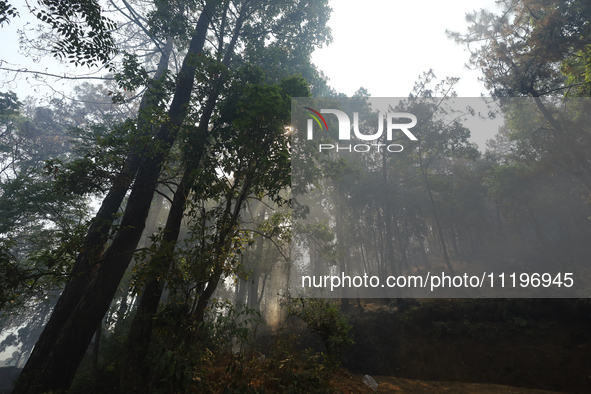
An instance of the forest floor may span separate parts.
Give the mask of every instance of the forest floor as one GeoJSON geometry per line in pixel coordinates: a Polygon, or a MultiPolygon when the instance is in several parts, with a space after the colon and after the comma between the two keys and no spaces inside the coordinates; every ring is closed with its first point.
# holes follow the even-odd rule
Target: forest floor
{"type": "MultiPolygon", "coordinates": [[[[404,394],[408,393],[417,394],[438,394],[442,393],[457,394],[556,394],[557,392],[544,390],[521,388],[504,385],[473,383],[427,381],[408,379],[389,376],[375,376],[374,378],[378,384],[378,388],[377,393],[390,394],[404,394]]],[[[354,375],[355,378],[362,380],[364,376],[358,375],[354,375]]],[[[369,389],[365,391],[371,392],[369,389]]]]}
{"type": "MultiPolygon", "coordinates": [[[[350,381],[361,382],[365,374],[372,376],[379,385],[378,393],[512,393],[516,394],[553,393],[591,393],[591,304],[585,300],[425,300],[401,312],[395,311],[396,307],[381,306],[374,303],[362,303],[361,310],[356,306],[350,315],[356,344],[350,351],[344,366],[353,374],[350,381]]],[[[353,385],[349,392],[359,392],[353,385]]]]}

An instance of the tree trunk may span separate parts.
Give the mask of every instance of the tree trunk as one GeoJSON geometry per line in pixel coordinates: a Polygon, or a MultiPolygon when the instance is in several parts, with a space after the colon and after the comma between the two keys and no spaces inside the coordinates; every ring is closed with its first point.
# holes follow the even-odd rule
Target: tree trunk
{"type": "Polygon", "coordinates": [[[95,369],[96,370],[98,370],[99,351],[100,347],[100,342],[102,334],[102,321],[100,322],[98,326],[95,333],[95,338],[93,346],[92,357],[92,362],[95,369]]]}
{"type": "Polygon", "coordinates": [[[424,264],[427,269],[432,269],[432,266],[430,265],[428,257],[426,251],[423,238],[421,234],[420,236],[419,234],[418,239],[420,246],[422,258],[424,264]]]}
{"type": "Polygon", "coordinates": [[[236,296],[235,300],[236,310],[238,313],[242,311],[244,307],[246,300],[246,292],[247,284],[245,280],[238,276],[238,280],[236,286],[236,296]]]}
{"type": "Polygon", "coordinates": [[[460,257],[460,252],[458,246],[456,238],[457,233],[456,232],[453,225],[451,225],[450,228],[450,233],[452,241],[452,245],[454,252],[454,256],[456,260],[459,260],[461,256],[460,257]]]}
{"type": "Polygon", "coordinates": [[[455,273],[451,264],[447,249],[443,235],[443,231],[440,224],[439,219],[434,201],[429,183],[425,173],[424,176],[428,192],[429,197],[433,212],[440,243],[446,265],[450,273],[453,274],[455,273]]]}
{"type": "MultiPolygon", "coordinates": [[[[249,282],[250,284],[248,291],[248,308],[253,310],[260,311],[260,299],[259,294],[261,271],[261,267],[264,263],[264,238],[260,234],[256,241],[253,263],[253,272],[249,282]]],[[[266,208],[264,204],[261,203],[257,209],[257,219],[254,225],[260,224],[264,219],[266,208]]]]}
{"type": "Polygon", "coordinates": [[[126,344],[126,350],[123,361],[120,385],[121,392],[130,393],[142,393],[147,392],[146,384],[150,381],[145,363],[149,348],[153,324],[153,318],[157,310],[164,286],[163,274],[169,270],[173,257],[174,246],[178,237],[183,216],[190,175],[190,171],[185,170],[183,177],[175,193],[172,206],[168,217],[160,247],[150,263],[151,274],[146,281],[137,310],[131,325],[126,344]]]}
{"type": "Polygon", "coordinates": [[[386,230],[386,261],[390,266],[394,275],[398,275],[400,267],[397,266],[394,256],[392,225],[392,218],[388,186],[387,163],[387,157],[385,152],[382,153],[382,180],[384,188],[384,192],[383,196],[384,200],[384,218],[386,230]]]}
{"type": "MultiPolygon", "coordinates": [[[[150,264],[150,268],[157,275],[150,275],[146,281],[144,291],[140,299],[137,312],[132,323],[126,345],[127,349],[122,369],[121,382],[121,391],[126,393],[131,392],[141,393],[146,392],[145,384],[149,381],[148,372],[145,363],[151,338],[153,322],[164,287],[164,280],[159,280],[170,268],[173,257],[174,246],[178,238],[186,204],[186,199],[194,178],[192,174],[193,168],[191,164],[198,166],[206,149],[205,141],[207,137],[208,126],[219,95],[219,86],[222,81],[218,79],[209,95],[207,103],[200,118],[198,129],[198,135],[190,153],[191,158],[184,171],[183,176],[175,193],[164,231],[163,238],[156,254],[150,264]]],[[[242,17],[237,24],[234,36],[223,60],[223,64],[229,66],[236,43],[236,37],[242,26],[242,17]]]]}

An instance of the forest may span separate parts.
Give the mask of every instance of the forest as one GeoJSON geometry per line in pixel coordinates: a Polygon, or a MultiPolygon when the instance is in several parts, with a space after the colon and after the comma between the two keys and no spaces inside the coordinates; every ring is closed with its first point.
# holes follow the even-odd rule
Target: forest
{"type": "Polygon", "coordinates": [[[17,95],[6,82],[29,73],[52,88],[56,75],[0,65],[4,83],[0,84],[0,393],[441,393],[588,393],[591,384],[591,144],[591,3],[583,0],[497,0],[499,10],[468,13],[467,31],[447,31],[447,36],[466,49],[466,63],[482,72],[488,97],[458,98],[456,77],[437,78],[432,70],[421,73],[407,97],[375,98],[362,86],[351,98],[331,87],[329,77],[310,60],[314,50],[332,43],[329,0],[73,0],[32,2],[0,1],[0,31],[28,12],[40,25],[19,37],[20,50],[32,58],[53,58],[82,70],[99,69],[100,77],[77,79],[71,100],[57,95],[47,101],[17,95]],[[477,134],[491,136],[484,147],[472,141],[477,134]]]}

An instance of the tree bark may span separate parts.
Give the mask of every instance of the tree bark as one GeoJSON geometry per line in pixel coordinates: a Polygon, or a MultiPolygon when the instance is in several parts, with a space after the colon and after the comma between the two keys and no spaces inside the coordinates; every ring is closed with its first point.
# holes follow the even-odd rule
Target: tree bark
{"type": "MultiPolygon", "coordinates": [[[[219,95],[219,87],[222,81],[218,79],[213,87],[200,119],[198,130],[197,142],[190,153],[192,157],[187,163],[183,176],[175,193],[164,231],[163,238],[156,254],[150,264],[150,268],[158,275],[150,275],[146,281],[144,291],[139,301],[138,309],[131,326],[126,345],[127,349],[123,364],[121,379],[121,391],[127,393],[141,393],[146,392],[146,382],[148,382],[148,370],[145,365],[151,338],[153,322],[164,287],[164,282],[161,278],[170,268],[172,261],[175,244],[178,238],[186,204],[186,199],[193,181],[192,171],[195,169],[189,164],[198,165],[207,148],[205,142],[207,138],[208,126],[219,95]]],[[[242,26],[244,14],[239,17],[233,37],[222,63],[228,67],[237,42],[237,38],[242,26]]]]}
{"type": "Polygon", "coordinates": [[[92,355],[92,362],[95,369],[98,370],[99,351],[100,347],[100,342],[102,334],[102,321],[100,322],[97,328],[94,336],[95,338],[93,346],[92,355]]]}
{"type": "Polygon", "coordinates": [[[174,246],[178,237],[183,216],[190,175],[190,171],[185,171],[182,179],[174,195],[173,202],[164,231],[163,238],[156,254],[149,263],[152,274],[148,276],[139,304],[128,335],[120,380],[120,389],[122,393],[142,393],[147,392],[147,384],[150,380],[145,362],[148,353],[153,324],[153,318],[157,310],[164,286],[163,274],[169,270],[173,257],[174,246]]]}
{"type": "MultiPolygon", "coordinates": [[[[263,236],[259,236],[256,240],[251,266],[252,270],[251,276],[248,280],[248,286],[247,291],[248,293],[247,304],[248,309],[260,310],[259,297],[259,292],[261,271],[261,266],[263,265],[264,251],[264,241],[263,236]]],[[[266,211],[266,206],[261,202],[257,202],[254,207],[254,215],[252,215],[253,225],[255,227],[263,221],[266,211]]]]}
{"type": "MultiPolygon", "coordinates": [[[[336,205],[335,203],[336,234],[337,242],[339,253],[339,261],[340,269],[343,274],[347,274],[347,268],[348,256],[350,252],[348,242],[346,231],[346,222],[344,218],[345,204],[345,200],[340,182],[336,179],[335,183],[336,205]]],[[[341,309],[344,313],[348,313],[350,309],[349,299],[345,285],[341,290],[341,309]]]]}

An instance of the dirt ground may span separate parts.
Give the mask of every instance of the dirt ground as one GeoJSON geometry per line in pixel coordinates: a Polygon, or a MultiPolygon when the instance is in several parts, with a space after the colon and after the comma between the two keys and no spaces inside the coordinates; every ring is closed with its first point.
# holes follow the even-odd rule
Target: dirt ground
{"type": "MultiPolygon", "coordinates": [[[[378,383],[378,388],[377,393],[385,393],[400,394],[404,393],[423,394],[438,394],[442,393],[459,394],[556,394],[557,392],[533,389],[519,388],[509,386],[492,384],[461,383],[453,382],[435,382],[400,378],[389,376],[373,376],[374,380],[378,383]]],[[[354,379],[363,380],[363,375],[354,375],[354,379]]]]}

